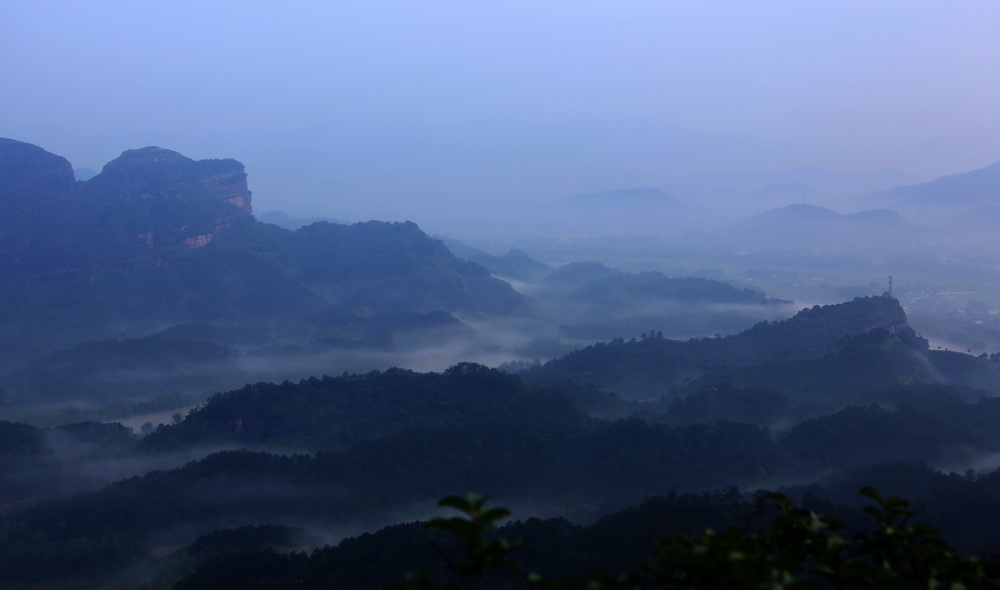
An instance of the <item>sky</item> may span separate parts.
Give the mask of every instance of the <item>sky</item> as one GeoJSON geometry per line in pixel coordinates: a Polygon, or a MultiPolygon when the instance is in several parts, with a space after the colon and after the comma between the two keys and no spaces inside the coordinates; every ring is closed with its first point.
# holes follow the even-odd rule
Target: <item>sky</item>
{"type": "Polygon", "coordinates": [[[642,186],[661,187],[677,176],[817,167],[846,172],[894,168],[923,179],[972,170],[1000,160],[1000,2],[900,0],[670,2],[661,0],[611,1],[349,2],[0,0],[0,136],[33,143],[95,171],[125,150],[156,144],[194,158],[236,158],[246,166],[257,212],[284,210],[294,215],[323,215],[347,220],[411,218],[432,229],[437,217],[459,224],[473,212],[522,210],[580,193],[642,186]]]}

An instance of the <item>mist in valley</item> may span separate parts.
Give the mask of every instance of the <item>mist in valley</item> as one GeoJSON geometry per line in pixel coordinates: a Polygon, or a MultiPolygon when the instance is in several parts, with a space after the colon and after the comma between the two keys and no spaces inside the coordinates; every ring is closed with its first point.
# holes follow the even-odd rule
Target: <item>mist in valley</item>
{"type": "Polygon", "coordinates": [[[924,516],[969,553],[997,547],[1000,450],[1000,202],[1000,6],[984,0],[945,5],[923,2],[713,5],[557,3],[544,6],[420,4],[145,5],[115,1],[98,7],[58,1],[0,7],[0,83],[0,230],[0,583],[23,588],[171,588],[232,560],[325,563],[336,586],[380,585],[424,566],[449,548],[414,522],[451,514],[437,499],[476,490],[514,511],[513,529],[566,539],[602,534],[572,550],[582,564],[615,554],[635,518],[666,534],[743,525],[735,505],[761,516],[762,489],[779,490],[854,523],[861,484],[916,498],[924,516]],[[378,583],[348,577],[378,562],[378,583]]]}

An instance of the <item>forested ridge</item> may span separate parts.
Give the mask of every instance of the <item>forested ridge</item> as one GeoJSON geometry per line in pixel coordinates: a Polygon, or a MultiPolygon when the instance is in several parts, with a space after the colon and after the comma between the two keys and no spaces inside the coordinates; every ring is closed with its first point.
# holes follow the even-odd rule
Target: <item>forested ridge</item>
{"type": "MultiPolygon", "coordinates": [[[[882,209],[846,215],[805,203],[766,212],[721,234],[686,227],[671,237],[528,238],[477,245],[510,248],[503,256],[424,231],[411,221],[343,223],[276,215],[282,227],[254,218],[244,165],[232,159],[194,160],[157,146],[126,151],[87,180],[78,181],[69,161],[30,144],[0,138],[0,587],[18,590],[160,590],[324,588],[841,588],[1000,587],[1000,353],[989,354],[1000,338],[982,270],[994,245],[906,221],[908,216],[882,209]],[[913,274],[896,288],[914,318],[880,281],[889,272],[913,274]],[[956,339],[969,354],[932,348],[917,323],[940,345],[956,339]],[[847,301],[798,309],[792,297],[805,301],[847,301]]],[[[634,189],[587,196],[605,229],[621,214],[645,215],[657,233],[671,233],[686,222],[680,200],[651,215],[650,202],[672,200],[656,189],[634,189]]],[[[795,184],[760,186],[775,199],[818,196],[812,171],[795,184]]],[[[948,223],[988,230],[990,211],[975,210],[948,223]]],[[[578,197],[554,228],[583,222],[578,197]]],[[[742,188],[705,209],[731,209],[742,188]]]]}
{"type": "MultiPolygon", "coordinates": [[[[73,186],[63,160],[19,143],[16,148],[51,169],[53,186],[13,183],[0,201],[20,207],[32,191],[47,190],[37,210],[63,207],[39,244],[63,231],[79,244],[74,256],[52,268],[19,267],[20,283],[0,282],[5,351],[0,402],[91,400],[128,407],[175,407],[195,389],[219,391],[169,423],[135,433],[119,423],[48,421],[49,428],[0,420],[0,583],[21,588],[142,588],[379,586],[402,582],[408,572],[426,570],[428,585],[448,581],[444,552],[469,550],[468,540],[411,521],[433,516],[436,498],[478,490],[526,515],[501,527],[501,536],[525,540],[522,547],[485,535],[494,557],[549,577],[549,588],[598,568],[622,584],[665,536],[684,534],[687,543],[715,543],[703,530],[737,527],[727,542],[754,544],[782,513],[760,489],[781,489],[800,503],[862,527],[855,490],[865,484],[913,498],[921,519],[940,524],[945,540],[970,553],[995,547],[996,472],[981,459],[1000,452],[1000,409],[995,394],[1000,358],[928,350],[896,299],[885,295],[801,310],[788,319],[751,322],[791,303],[721,281],[651,272],[629,273],[591,261],[551,267],[516,251],[502,258],[469,251],[464,259],[411,223],[313,224],[291,231],[253,220],[242,168],[235,160],[194,162],[159,147],[125,153],[92,181],[73,186]],[[529,319],[539,325],[525,332],[518,356],[556,356],[544,365],[511,364],[509,372],[463,361],[437,373],[395,368],[276,381],[251,379],[250,364],[363,352],[378,354],[462,341],[475,352],[502,348],[478,332],[477,321],[503,329],[529,319]],[[735,333],[674,340],[657,326],[699,334],[709,321],[735,333]],[[521,277],[529,298],[490,273],[521,277]],[[569,353],[565,339],[601,341],[569,353]],[[76,227],[94,216],[96,202],[107,205],[93,227],[76,227]],[[628,340],[603,335],[639,332],[628,340]]],[[[524,587],[524,578],[484,573],[492,563],[478,564],[492,587],[524,587]]],[[[56,252],[18,241],[27,258],[42,263],[56,252]]]]}
{"type": "MultiPolygon", "coordinates": [[[[840,349],[852,339],[878,339],[883,342],[887,336],[919,354],[927,349],[927,343],[907,324],[906,317],[898,301],[890,297],[864,297],[845,303],[804,309],[788,320],[759,323],[739,333],[723,337],[693,338],[686,341],[670,340],[653,330],[630,340],[618,339],[589,346],[522,372],[526,382],[535,384],[574,381],[617,392],[631,398],[643,399],[662,396],[700,376],[715,381],[736,381],[729,373],[745,367],[760,367],[776,378],[787,368],[773,363],[816,359],[840,349]]],[[[864,351],[859,356],[868,358],[864,351]]]]}
{"type": "Polygon", "coordinates": [[[224,548],[244,541],[244,549],[208,557],[174,586],[181,589],[266,587],[271,588],[380,587],[396,589],[459,588],[606,588],[610,589],[747,587],[754,588],[828,588],[915,587],[996,588],[1000,562],[995,556],[971,557],[951,547],[933,526],[911,522],[917,513],[905,499],[884,496],[869,486],[859,491],[867,500],[867,526],[852,530],[841,521],[799,506],[781,493],[759,493],[752,501],[740,500],[734,490],[698,496],[674,496],[646,501],[639,508],[612,515],[587,528],[561,520],[514,522],[493,530],[511,511],[488,505],[488,498],[477,494],[446,497],[438,505],[460,511],[461,515],[435,518],[424,524],[399,525],[341,543],[338,547],[303,553],[279,553],[247,547],[262,540],[259,531],[242,529],[214,541],[224,548]],[[726,529],[683,533],[693,513],[700,523],[716,521],[726,529]],[[391,557],[375,553],[388,545],[396,551],[391,557]],[[725,519],[741,518],[741,526],[726,526],[725,519]]]}
{"type": "MultiPolygon", "coordinates": [[[[930,467],[969,464],[978,456],[1000,452],[1000,405],[981,391],[953,385],[920,386],[882,391],[876,401],[807,419],[783,430],[683,410],[705,393],[675,400],[673,405],[637,404],[573,384],[540,388],[525,385],[517,376],[466,362],[439,374],[399,370],[307,379],[296,383],[260,383],[217,395],[174,425],[162,426],[141,440],[122,428],[96,424],[43,429],[15,423],[0,423],[11,505],[0,523],[0,577],[30,585],[58,579],[99,585],[131,565],[149,562],[160,546],[191,542],[191,532],[264,524],[306,529],[308,536],[349,523],[362,529],[382,526],[413,512],[426,513],[428,502],[458,490],[487,490],[500,501],[586,522],[649,497],[664,496],[666,504],[701,498],[708,512],[691,511],[682,527],[674,515],[653,528],[660,532],[697,533],[700,526],[744,526],[756,504],[745,495],[758,488],[779,488],[791,480],[819,482],[785,490],[846,520],[856,519],[850,496],[861,485],[874,484],[889,493],[911,496],[923,510],[920,516],[944,528],[945,538],[967,551],[986,550],[997,542],[992,521],[996,472],[949,474],[930,467]],[[155,471],[60,500],[45,490],[65,474],[65,462],[121,458],[151,462],[164,453],[230,447],[178,468],[155,471]],[[87,446],[89,455],[67,455],[59,440],[87,446]],[[589,414],[597,407],[633,417],[607,420],[589,414]],[[738,486],[723,494],[708,492],[738,486]]],[[[596,556],[585,558],[551,557],[552,572],[581,574],[583,564],[621,569],[626,559],[608,561],[596,556]]],[[[577,525],[555,523],[539,529],[571,543],[589,543],[577,525]]],[[[716,398],[766,395],[760,391],[719,388],[716,398]]],[[[272,555],[276,563],[297,563],[306,557],[272,555]]],[[[555,552],[550,539],[537,542],[555,552]]]]}

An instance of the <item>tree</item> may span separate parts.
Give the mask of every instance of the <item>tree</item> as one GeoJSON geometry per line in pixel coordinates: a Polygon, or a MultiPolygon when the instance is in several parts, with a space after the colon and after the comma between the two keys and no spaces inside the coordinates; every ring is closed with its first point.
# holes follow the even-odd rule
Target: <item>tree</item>
{"type": "MultiPolygon", "coordinates": [[[[526,586],[543,590],[679,588],[857,589],[868,588],[1000,588],[1000,560],[992,558],[977,559],[952,549],[932,526],[908,524],[914,513],[907,501],[896,497],[884,498],[873,488],[864,488],[859,492],[873,501],[865,510],[875,521],[872,531],[846,536],[841,523],[796,506],[790,499],[777,493],[768,494],[780,512],[771,529],[756,535],[734,527],[720,534],[710,530],[699,536],[668,538],[654,549],[652,558],[622,576],[599,572],[585,576],[556,580],[521,572],[526,586]]],[[[439,504],[460,510],[463,516],[430,520],[429,527],[449,532],[461,540],[464,552],[454,567],[460,583],[432,584],[424,574],[410,577],[407,582],[389,586],[394,590],[480,588],[489,569],[517,570],[508,555],[519,543],[488,535],[495,522],[510,514],[505,509],[487,508],[484,496],[470,495],[465,498],[448,497],[439,504]]]]}

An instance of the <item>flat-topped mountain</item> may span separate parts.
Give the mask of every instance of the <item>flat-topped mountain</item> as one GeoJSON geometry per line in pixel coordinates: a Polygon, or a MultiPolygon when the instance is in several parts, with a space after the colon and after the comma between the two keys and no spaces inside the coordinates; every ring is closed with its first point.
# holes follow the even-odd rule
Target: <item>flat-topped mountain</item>
{"type": "Polygon", "coordinates": [[[0,138],[0,269],[6,277],[44,274],[104,262],[170,254],[203,246],[237,219],[252,215],[251,200],[243,165],[232,159],[195,161],[176,152],[157,147],[129,150],[105,166],[101,173],[84,182],[75,181],[71,163],[34,145],[0,138]]]}
{"type": "Polygon", "coordinates": [[[195,161],[176,152],[158,147],[150,147],[125,151],[122,155],[105,165],[102,171],[84,184],[90,194],[103,199],[127,199],[141,194],[160,199],[174,198],[185,194],[208,201],[224,201],[235,209],[235,215],[248,215],[252,213],[250,192],[247,187],[246,174],[241,163],[232,159],[218,159],[195,161]]]}
{"type": "MultiPolygon", "coordinates": [[[[470,331],[453,313],[481,319],[530,312],[525,299],[481,265],[456,258],[443,243],[428,236],[413,223],[312,224],[292,231],[254,220],[244,166],[233,159],[194,160],[158,146],[126,151],[88,181],[75,181],[70,162],[33,145],[6,139],[0,142],[0,309],[0,387],[16,399],[44,395],[63,396],[85,388],[112,393],[128,390],[125,386],[106,387],[110,375],[151,375],[160,382],[158,353],[138,354],[140,347],[170,356],[195,342],[231,352],[236,348],[259,358],[319,355],[342,349],[396,350],[428,341],[439,344],[465,336],[470,331]],[[87,360],[96,349],[114,351],[104,364],[87,360]],[[173,328],[196,326],[195,335],[172,336],[173,328]]],[[[224,373],[234,371],[231,353],[220,361],[224,373]]],[[[150,390],[142,380],[132,390],[150,390]]]]}

